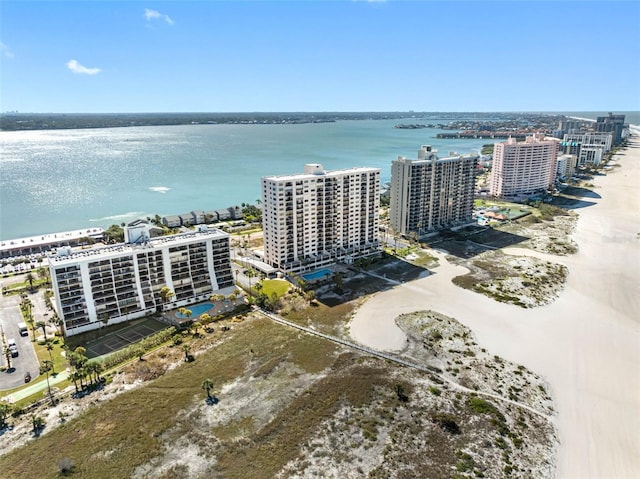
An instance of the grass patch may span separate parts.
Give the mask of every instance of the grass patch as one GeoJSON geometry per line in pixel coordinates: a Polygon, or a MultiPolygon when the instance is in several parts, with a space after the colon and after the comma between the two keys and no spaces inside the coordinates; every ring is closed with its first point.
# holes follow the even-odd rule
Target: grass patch
{"type": "MultiPolygon", "coordinates": [[[[64,457],[72,458],[76,465],[74,477],[107,478],[130,478],[137,466],[163,453],[164,447],[161,436],[174,426],[179,413],[196,401],[204,399],[200,386],[203,378],[209,377],[220,386],[244,374],[250,357],[251,348],[257,357],[271,355],[274,349],[291,349],[294,345],[303,349],[307,337],[298,338],[297,332],[263,319],[239,324],[233,328],[233,337],[201,355],[193,363],[185,363],[149,384],[117,396],[107,405],[98,405],[26,446],[0,457],[0,468],[7,477],[57,477],[57,461],[64,457]],[[50,458],[48,462],[34,461],[34,457],[50,458]]],[[[300,360],[309,368],[320,369],[325,363],[327,354],[320,354],[316,345],[317,362],[312,354],[302,355],[300,360]]]]}
{"type": "Polygon", "coordinates": [[[290,287],[290,283],[286,282],[288,281],[281,280],[266,279],[262,281],[262,288],[261,292],[265,294],[270,297],[274,292],[277,296],[279,298],[286,294],[290,287]]]}
{"type": "MultiPolygon", "coordinates": [[[[219,456],[217,465],[220,469],[223,477],[230,479],[243,479],[249,477],[254,479],[271,478],[288,462],[298,456],[299,444],[312,439],[312,434],[324,418],[335,413],[342,403],[346,402],[354,406],[360,406],[369,402],[374,394],[376,385],[391,386],[383,369],[364,366],[353,366],[354,356],[345,353],[335,364],[343,374],[330,375],[318,382],[280,411],[272,421],[255,434],[250,443],[240,443],[228,448],[219,456]]],[[[369,435],[374,434],[370,427],[366,427],[369,435]]]]}

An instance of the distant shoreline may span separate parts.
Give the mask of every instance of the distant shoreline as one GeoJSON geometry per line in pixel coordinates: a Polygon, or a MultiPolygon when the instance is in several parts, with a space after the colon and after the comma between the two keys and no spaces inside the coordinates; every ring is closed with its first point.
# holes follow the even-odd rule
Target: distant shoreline
{"type": "Polygon", "coordinates": [[[501,112],[411,112],[278,112],[266,113],[262,112],[232,113],[114,113],[74,114],[38,113],[5,113],[0,115],[0,131],[21,131],[105,128],[145,126],[202,125],[235,124],[255,125],[260,124],[291,124],[324,123],[345,120],[375,120],[406,119],[427,120],[431,119],[458,120],[463,117],[468,120],[499,121],[518,119],[537,119],[544,118],[554,121],[565,116],[561,114],[501,112]]]}

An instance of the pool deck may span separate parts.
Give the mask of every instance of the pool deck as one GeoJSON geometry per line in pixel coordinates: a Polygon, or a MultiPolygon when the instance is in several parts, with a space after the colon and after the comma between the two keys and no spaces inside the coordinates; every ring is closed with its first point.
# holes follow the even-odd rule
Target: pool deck
{"type": "Polygon", "coordinates": [[[184,306],[185,309],[189,309],[196,306],[207,304],[207,303],[212,304],[211,308],[197,315],[193,315],[188,318],[179,315],[179,308],[166,313],[167,316],[180,325],[186,324],[199,318],[203,314],[207,313],[212,317],[229,312],[237,306],[243,303],[243,299],[240,297],[233,301],[229,300],[219,301],[205,301],[191,305],[184,306]]]}
{"type": "Polygon", "coordinates": [[[320,269],[310,273],[302,274],[301,276],[303,280],[307,282],[311,282],[320,280],[324,279],[328,276],[332,275],[335,271],[331,268],[327,267],[324,267],[320,269]],[[320,275],[318,274],[324,272],[324,274],[320,275]]]}

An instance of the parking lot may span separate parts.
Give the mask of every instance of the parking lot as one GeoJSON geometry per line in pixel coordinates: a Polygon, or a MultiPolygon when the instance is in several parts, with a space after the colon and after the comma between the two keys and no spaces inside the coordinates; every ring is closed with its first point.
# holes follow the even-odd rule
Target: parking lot
{"type": "MultiPolygon", "coordinates": [[[[20,310],[20,295],[3,296],[0,291],[0,337],[5,341],[14,340],[19,355],[11,358],[11,367],[0,373],[0,390],[12,389],[23,385],[25,374],[29,372],[33,381],[39,374],[39,365],[31,339],[31,335],[21,337],[17,323],[24,322],[20,310]]],[[[41,292],[36,292],[28,295],[34,305],[33,312],[36,320],[44,318],[45,308],[41,292]]],[[[20,275],[0,279],[0,289],[7,284],[24,281],[24,277],[20,275]]],[[[4,355],[5,342],[2,346],[3,352],[0,356],[0,366],[7,367],[7,361],[4,355]]]]}

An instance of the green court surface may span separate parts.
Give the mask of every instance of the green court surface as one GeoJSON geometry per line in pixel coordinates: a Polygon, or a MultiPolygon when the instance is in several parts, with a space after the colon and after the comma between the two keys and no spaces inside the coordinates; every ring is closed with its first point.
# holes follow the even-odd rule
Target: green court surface
{"type": "Polygon", "coordinates": [[[152,319],[146,319],[140,322],[137,322],[115,332],[110,333],[86,344],[86,354],[88,358],[106,355],[123,348],[129,345],[168,327],[168,325],[152,319]]]}

